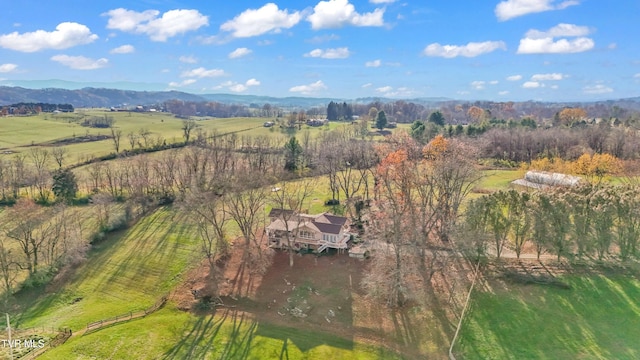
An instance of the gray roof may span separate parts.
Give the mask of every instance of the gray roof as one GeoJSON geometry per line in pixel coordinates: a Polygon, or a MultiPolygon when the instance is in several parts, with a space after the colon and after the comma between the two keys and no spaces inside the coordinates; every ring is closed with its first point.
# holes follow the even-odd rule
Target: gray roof
{"type": "Polygon", "coordinates": [[[342,227],[342,226],[335,224],[330,224],[318,222],[313,221],[312,223],[323,233],[334,234],[340,234],[342,227]]]}

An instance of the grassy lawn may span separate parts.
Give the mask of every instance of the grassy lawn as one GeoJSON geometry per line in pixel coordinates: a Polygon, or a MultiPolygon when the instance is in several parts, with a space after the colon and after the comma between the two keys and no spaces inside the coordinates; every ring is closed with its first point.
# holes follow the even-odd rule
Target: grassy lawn
{"type": "Polygon", "coordinates": [[[295,328],[279,326],[259,321],[242,312],[219,310],[218,314],[197,316],[177,310],[169,303],[165,308],[145,318],[118,325],[80,337],[73,338],[63,346],[46,352],[41,359],[59,359],[63,358],[86,359],[122,358],[135,359],[315,359],[401,359],[396,354],[381,348],[361,344],[329,334],[311,331],[302,332],[295,328]]]}
{"type": "Polygon", "coordinates": [[[636,278],[619,275],[587,275],[581,276],[567,276],[562,280],[571,285],[570,290],[551,287],[510,285],[506,288],[496,289],[492,292],[474,292],[470,311],[461,331],[461,339],[454,352],[464,359],[640,359],[640,325],[640,281],[636,278]]]}
{"type": "Polygon", "coordinates": [[[197,252],[198,248],[193,236],[189,236],[193,230],[187,223],[184,215],[179,214],[174,210],[160,209],[142,220],[130,229],[108,237],[102,242],[93,247],[86,262],[74,272],[64,286],[59,289],[49,289],[45,295],[26,293],[18,300],[24,303],[25,311],[15,318],[21,327],[41,326],[68,327],[75,330],[83,328],[87,323],[146,308],[152,305],[162,296],[169,292],[175,284],[179,282],[181,273],[189,268],[191,260],[198,256],[197,252]]]}

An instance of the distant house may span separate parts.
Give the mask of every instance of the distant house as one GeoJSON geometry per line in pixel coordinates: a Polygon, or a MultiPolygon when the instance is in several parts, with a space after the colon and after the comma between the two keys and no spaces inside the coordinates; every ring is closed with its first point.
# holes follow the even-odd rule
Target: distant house
{"type": "Polygon", "coordinates": [[[305,122],[308,126],[317,127],[325,125],[328,121],[327,119],[309,119],[305,122]]]}
{"type": "Polygon", "coordinates": [[[276,209],[272,209],[269,215],[271,223],[264,229],[269,239],[269,245],[273,248],[284,249],[288,248],[287,235],[288,232],[292,246],[295,250],[306,250],[320,253],[329,248],[344,250],[349,248],[352,235],[350,232],[350,221],[345,217],[324,213],[316,215],[301,214],[297,214],[290,210],[276,209]]]}
{"type": "Polygon", "coordinates": [[[268,121],[263,123],[263,127],[272,127],[276,124],[274,123],[276,122],[268,121]]]}
{"type": "Polygon", "coordinates": [[[539,171],[527,171],[523,179],[519,179],[512,182],[512,184],[536,189],[542,189],[550,187],[556,187],[560,186],[567,187],[571,187],[579,185],[582,180],[580,177],[559,173],[555,173],[539,171]]]}

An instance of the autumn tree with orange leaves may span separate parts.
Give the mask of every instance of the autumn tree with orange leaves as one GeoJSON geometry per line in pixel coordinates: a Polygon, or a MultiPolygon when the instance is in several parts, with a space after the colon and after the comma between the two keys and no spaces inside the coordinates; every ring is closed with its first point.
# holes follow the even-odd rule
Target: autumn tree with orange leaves
{"type": "Polygon", "coordinates": [[[477,177],[472,161],[474,152],[459,142],[437,137],[423,148],[407,136],[399,135],[390,139],[386,144],[377,147],[382,160],[376,169],[376,194],[367,231],[369,235],[381,244],[382,249],[374,259],[369,273],[364,277],[363,284],[369,294],[382,299],[390,306],[399,306],[408,300],[424,298],[424,287],[417,287],[416,283],[429,284],[433,275],[443,267],[448,257],[432,247],[436,244],[447,245],[449,234],[457,218],[460,204],[470,190],[477,177]]]}

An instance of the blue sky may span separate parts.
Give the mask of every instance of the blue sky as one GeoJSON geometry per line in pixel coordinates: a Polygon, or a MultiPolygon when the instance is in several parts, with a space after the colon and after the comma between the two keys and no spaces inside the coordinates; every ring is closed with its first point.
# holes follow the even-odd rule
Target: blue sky
{"type": "Polygon", "coordinates": [[[396,98],[443,97],[467,100],[519,101],[524,100],[565,101],[611,99],[640,96],[640,0],[485,0],[481,1],[441,0],[404,1],[400,0],[332,0],[306,3],[287,1],[273,3],[250,1],[44,1],[22,0],[5,7],[0,16],[0,84],[9,85],[21,80],[42,80],[57,79],[90,84],[108,84],[153,90],[177,90],[195,93],[231,93],[277,96],[310,96],[344,98],[379,96],[396,98]]]}

